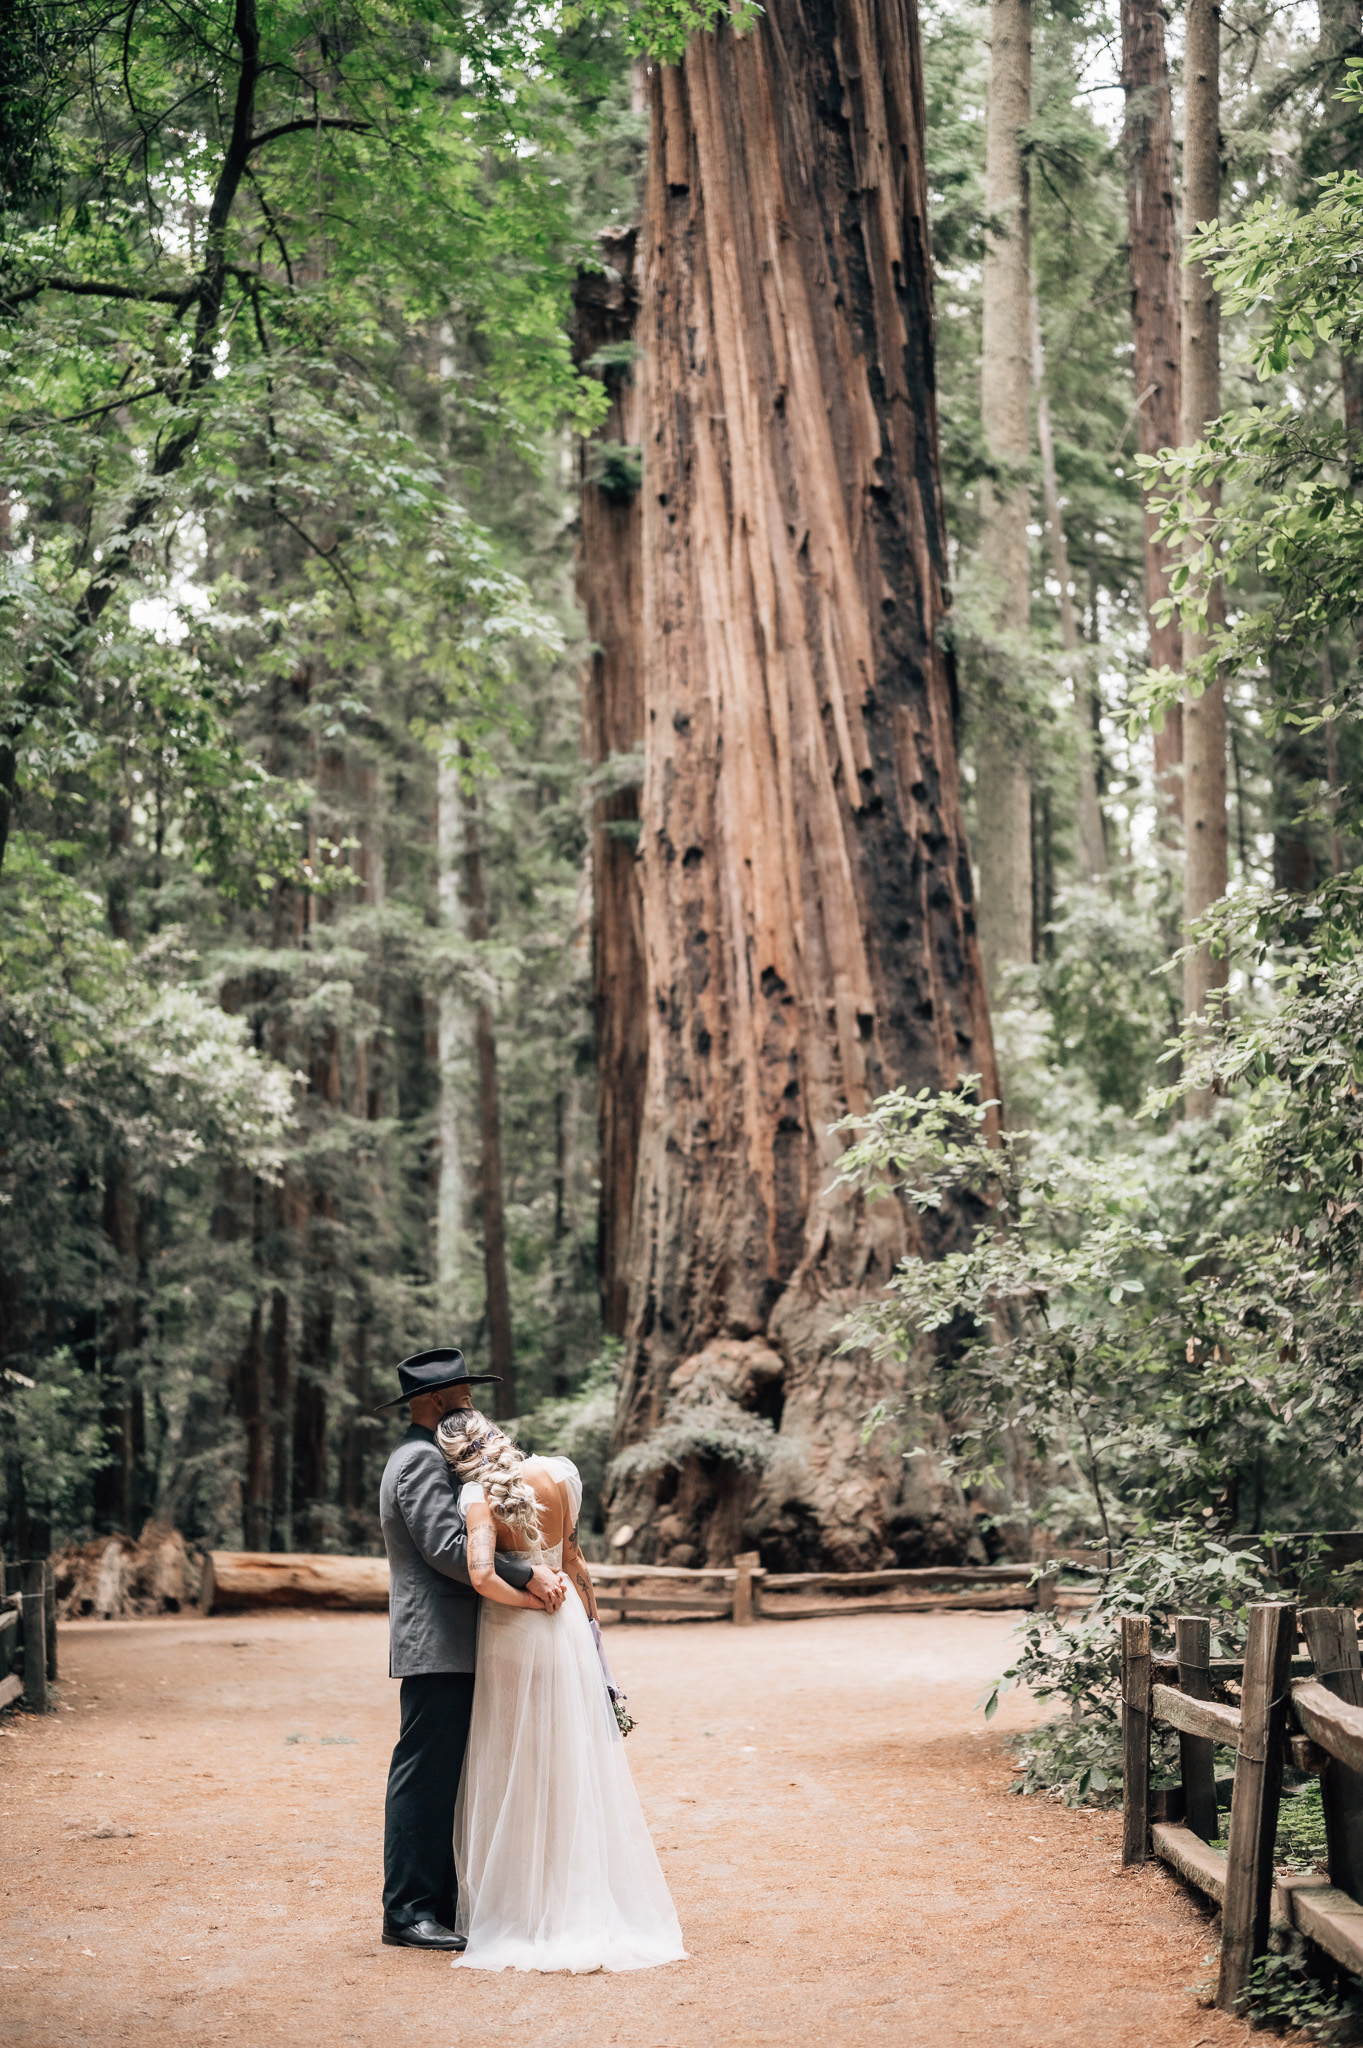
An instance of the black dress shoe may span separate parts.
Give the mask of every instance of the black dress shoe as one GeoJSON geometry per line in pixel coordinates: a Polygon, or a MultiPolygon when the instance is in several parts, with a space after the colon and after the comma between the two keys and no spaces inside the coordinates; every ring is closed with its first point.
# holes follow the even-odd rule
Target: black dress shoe
{"type": "Polygon", "coordinates": [[[397,1924],[384,1920],[382,1939],[384,1945],[401,1946],[425,1950],[462,1952],[467,1946],[466,1938],[428,1917],[411,1923],[397,1924]]]}

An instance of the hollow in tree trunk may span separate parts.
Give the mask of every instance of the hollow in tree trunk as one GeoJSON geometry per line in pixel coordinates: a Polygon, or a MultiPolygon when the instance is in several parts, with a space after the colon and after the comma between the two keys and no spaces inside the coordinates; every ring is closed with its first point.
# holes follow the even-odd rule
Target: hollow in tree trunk
{"type": "MultiPolygon", "coordinates": [[[[1160,0],[1121,0],[1122,82],[1125,99],[1123,147],[1127,199],[1137,443],[1141,454],[1155,455],[1181,438],[1179,281],[1171,95],[1160,0]]],[[[1144,573],[1150,665],[1179,671],[1182,664],[1181,628],[1176,616],[1162,624],[1154,614],[1157,601],[1168,596],[1172,556],[1156,536],[1159,518],[1146,506],[1144,573]]],[[[1182,813],[1182,705],[1174,704],[1167,709],[1162,731],[1154,736],[1155,773],[1166,816],[1182,813]]]]}
{"type": "Polygon", "coordinates": [[[916,1225],[892,1200],[866,1206],[831,1186],[843,1141],[829,1127],[892,1087],[942,1089],[977,1071],[989,1096],[997,1087],[957,781],[952,675],[939,638],[944,606],[920,57],[916,20],[906,0],[837,0],[816,13],[776,0],[743,39],[726,26],[693,39],[682,65],[652,71],[652,144],[643,236],[645,775],[640,846],[647,964],[648,1074],[631,1236],[629,1325],[615,1446],[639,1444],[669,1415],[705,1427],[696,1405],[736,1406],[780,1426],[763,1479],[703,1450],[616,1485],[610,1509],[616,1531],[632,1525],[636,1556],[710,1561],[756,1540],[768,1564],[961,1555],[970,1535],[964,1504],[929,1463],[861,1442],[861,1420],[875,1399],[903,1394],[904,1369],[840,1352],[845,1316],[911,1248],[931,1253],[961,1233],[954,1213],[916,1225]]]}

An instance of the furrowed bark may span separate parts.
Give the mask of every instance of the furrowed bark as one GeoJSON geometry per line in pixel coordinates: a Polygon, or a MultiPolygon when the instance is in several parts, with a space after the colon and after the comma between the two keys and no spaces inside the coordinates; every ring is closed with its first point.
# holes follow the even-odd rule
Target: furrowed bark
{"type": "MultiPolygon", "coordinates": [[[[1187,696],[1184,706],[1185,925],[1201,917],[1226,891],[1228,876],[1225,686],[1219,676],[1200,697],[1187,696]]],[[[1183,167],[1185,247],[1196,227],[1218,217],[1220,192],[1219,81],[1219,9],[1214,0],[1188,0],[1184,73],[1186,121],[1183,167]]],[[[1183,443],[1194,443],[1220,411],[1219,354],[1219,302],[1210,274],[1201,263],[1187,263],[1183,275],[1181,381],[1183,443]]],[[[1208,992],[1226,987],[1228,961],[1213,958],[1205,944],[1189,954],[1184,966],[1184,1012],[1191,1019],[1205,1016],[1208,992]]],[[[1208,650],[1211,638],[1185,621],[1183,628],[1183,667],[1189,670],[1208,650]]],[[[1199,1118],[1210,1113],[1211,1091],[1191,1088],[1184,1097],[1185,1114],[1199,1118]]],[[[1220,620],[1220,587],[1213,590],[1209,626],[1220,620]]]]}
{"type": "Polygon", "coordinates": [[[933,1248],[892,1201],[867,1207],[830,1186],[842,1145],[828,1126],[893,1086],[942,1088],[975,1071],[993,1095],[995,1072],[957,781],[951,672],[938,638],[945,602],[932,350],[921,70],[916,21],[907,0],[837,0],[813,14],[777,0],[741,40],[727,26],[693,39],[682,65],[652,71],[652,144],[643,236],[645,773],[641,844],[650,1059],[631,1236],[629,1327],[616,1448],[647,1438],[667,1410],[723,1396],[776,1423],[787,1456],[757,1482],[729,1460],[699,1456],[616,1488],[610,1511],[650,1557],[728,1556],[755,1536],[768,1563],[932,1557],[965,1548],[965,1517],[949,1488],[860,1443],[859,1418],[878,1394],[903,1388],[895,1369],[838,1353],[843,1317],[911,1245],[933,1248]]]}
{"type": "MultiPolygon", "coordinates": [[[[1030,308],[1034,380],[1037,396],[1037,433],[1052,572],[1057,582],[1062,648],[1067,656],[1078,656],[1081,643],[1072,595],[1069,559],[1063,521],[1045,374],[1044,348],[1037,300],[1033,293],[1030,308]]],[[[1093,704],[1083,665],[1075,661],[1072,667],[1077,794],[1076,817],[1080,871],[1089,882],[1106,879],[1108,863],[1094,764],[1093,704]]],[[[1035,893],[1044,903],[1044,915],[1036,921],[1043,931],[1050,918],[1049,883],[1035,893]]],[[[1049,849],[1049,818],[1044,841],[1049,849]]]]}
{"type": "Polygon", "coordinates": [[[642,679],[642,501],[630,460],[639,448],[641,385],[636,365],[628,359],[638,318],[637,230],[611,229],[600,239],[605,271],[581,272],[575,290],[575,355],[580,366],[608,350],[618,359],[600,366],[611,404],[605,422],[579,453],[581,525],[576,583],[593,647],[581,678],[583,747],[586,758],[596,770],[615,759],[622,770],[593,802],[591,850],[593,983],[596,1038],[600,1181],[597,1252],[602,1318],[606,1333],[623,1338],[629,1309],[628,1243],[647,1067],[647,1011],[641,900],[637,864],[639,786],[628,774],[628,757],[642,749],[644,734],[642,679]]]}
{"type": "Polygon", "coordinates": [[[1026,634],[1030,616],[1030,494],[1026,479],[1017,475],[1030,454],[1030,267],[1028,180],[1020,141],[1031,111],[1031,0],[991,0],[990,63],[986,137],[986,209],[999,230],[987,236],[982,283],[981,417],[986,445],[1004,475],[981,481],[981,559],[993,581],[992,628],[1006,648],[985,677],[976,748],[976,851],[980,881],[980,944],[991,993],[998,993],[1000,970],[1033,959],[1033,907],[1031,782],[1017,714],[1010,706],[1006,642],[1026,634]]]}
{"type": "MultiPolygon", "coordinates": [[[[1158,0],[1121,0],[1122,82],[1125,99],[1123,147],[1127,198],[1137,436],[1140,453],[1152,456],[1179,443],[1181,433],[1179,281],[1171,93],[1164,37],[1164,17],[1158,0]]],[[[1153,667],[1182,668],[1182,635],[1177,616],[1161,625],[1153,609],[1167,595],[1172,557],[1156,536],[1158,520],[1147,507],[1145,514],[1145,589],[1150,662],[1153,667]]],[[[1169,814],[1182,815],[1182,705],[1167,709],[1163,730],[1154,736],[1156,780],[1169,814]]]]}

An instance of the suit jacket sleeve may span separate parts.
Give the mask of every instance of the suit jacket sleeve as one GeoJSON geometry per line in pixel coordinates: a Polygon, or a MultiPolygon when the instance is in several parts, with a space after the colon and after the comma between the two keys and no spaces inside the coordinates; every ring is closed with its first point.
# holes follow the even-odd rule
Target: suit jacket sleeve
{"type": "MultiPolygon", "coordinates": [[[[414,1458],[397,1477],[397,1499],[412,1540],[426,1563],[437,1571],[471,1588],[466,1552],[466,1525],[458,1509],[445,1461],[436,1453],[435,1458],[414,1458]]],[[[510,1553],[497,1552],[496,1574],[519,1591],[529,1584],[533,1566],[529,1560],[510,1553]]]]}

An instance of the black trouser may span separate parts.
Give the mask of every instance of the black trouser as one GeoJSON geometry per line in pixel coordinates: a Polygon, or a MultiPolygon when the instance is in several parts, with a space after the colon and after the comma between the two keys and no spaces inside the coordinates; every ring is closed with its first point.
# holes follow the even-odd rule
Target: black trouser
{"type": "Polygon", "coordinates": [[[448,1928],[454,1925],[457,1891],[453,1845],[454,1807],[469,1734],[475,1675],[471,1672],[411,1676],[401,1680],[401,1729],[390,1767],[385,1808],[385,1875],[383,1901],[385,1921],[405,1926],[429,1916],[448,1928]]]}

